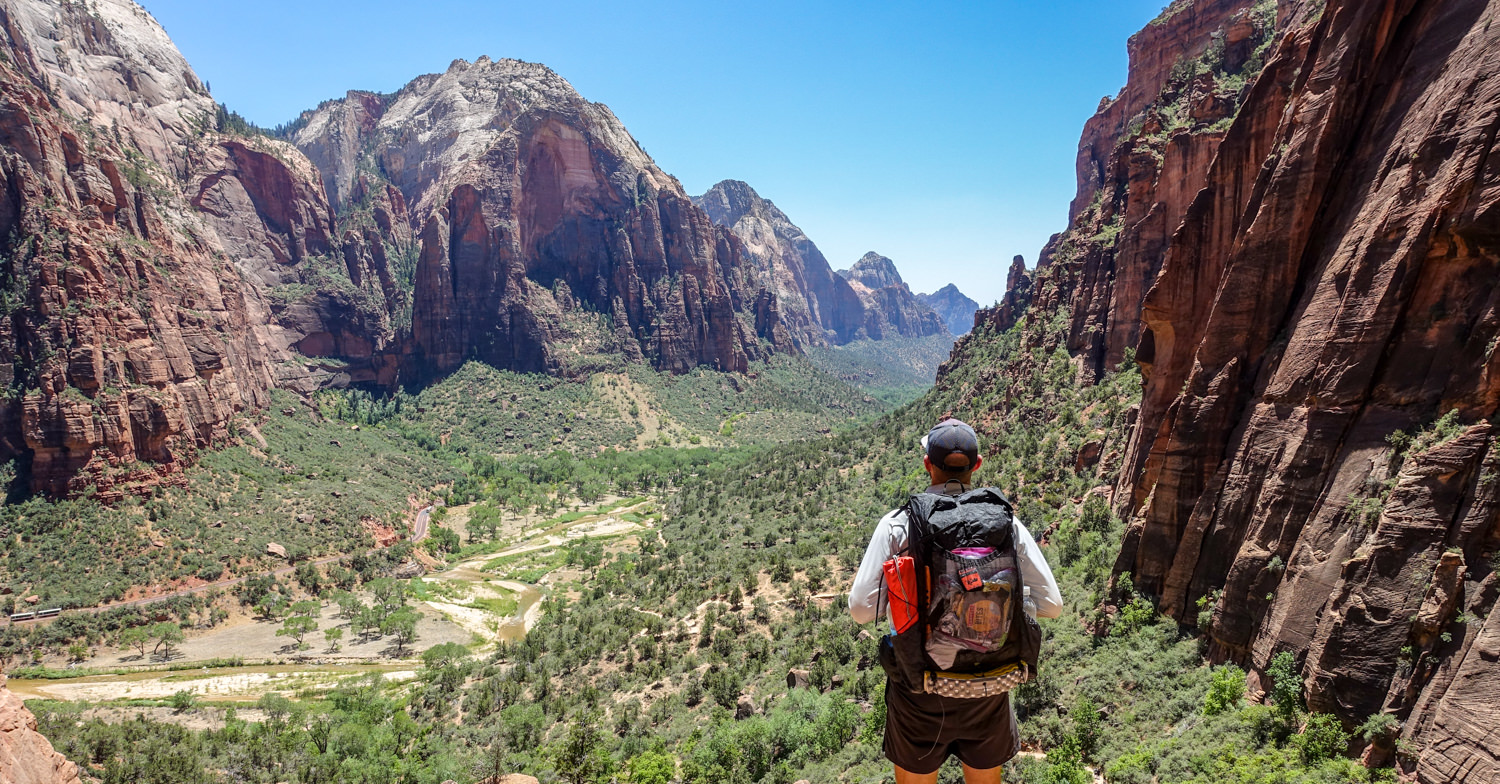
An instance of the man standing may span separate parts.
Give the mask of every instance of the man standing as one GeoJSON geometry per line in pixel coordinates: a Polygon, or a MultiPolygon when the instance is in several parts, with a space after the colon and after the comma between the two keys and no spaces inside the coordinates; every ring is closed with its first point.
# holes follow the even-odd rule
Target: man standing
{"type": "MultiPolygon", "coordinates": [[[[906,688],[887,679],[884,753],[895,766],[896,784],[929,784],[936,781],[938,770],[950,754],[959,757],[967,784],[1000,784],[1001,766],[1018,752],[1019,736],[1008,692],[975,698],[953,697],[906,688]]],[[[885,608],[885,562],[910,551],[908,536],[911,525],[903,508],[886,514],[878,523],[855,578],[849,598],[850,612],[856,622],[864,624],[877,619],[885,608]]],[[[926,493],[956,497],[971,490],[972,473],[981,466],[976,431],[957,419],[945,419],[922,439],[924,465],[932,482],[926,493]]],[[[1063,609],[1060,594],[1048,564],[1026,528],[1017,520],[1012,520],[1012,538],[1021,584],[1028,588],[1040,617],[1057,617],[1063,609]]],[[[891,646],[894,636],[883,639],[882,646],[891,646]]],[[[881,653],[895,656],[896,647],[881,653]]]]}

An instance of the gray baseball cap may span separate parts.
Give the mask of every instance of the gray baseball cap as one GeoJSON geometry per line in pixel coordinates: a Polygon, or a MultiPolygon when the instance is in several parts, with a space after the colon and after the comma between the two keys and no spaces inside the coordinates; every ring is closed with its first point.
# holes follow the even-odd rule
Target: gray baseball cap
{"type": "Polygon", "coordinates": [[[957,419],[951,418],[938,422],[921,441],[923,451],[934,464],[954,470],[962,470],[973,466],[978,456],[978,445],[977,434],[971,426],[957,419]]]}

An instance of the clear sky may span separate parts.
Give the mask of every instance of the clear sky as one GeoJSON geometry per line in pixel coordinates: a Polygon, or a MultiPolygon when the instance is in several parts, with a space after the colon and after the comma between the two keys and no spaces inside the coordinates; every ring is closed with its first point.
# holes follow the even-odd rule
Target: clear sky
{"type": "Polygon", "coordinates": [[[987,2],[728,2],[441,0],[265,0],[234,4],[196,0],[140,0],[160,21],[218,100],[260,125],[271,127],[351,88],[392,92],[419,74],[444,71],[455,58],[510,57],[548,64],[588,98],[608,105],[662,168],[697,195],[723,179],[742,179],[783,209],[840,269],[871,249],[891,257],[915,291],[932,291],[950,282],[984,305],[1001,296],[1011,257],[1021,253],[1030,265],[1049,236],[1065,227],[1067,205],[1076,189],[1074,160],[1080,131],[1102,96],[1115,94],[1126,80],[1126,39],[1160,12],[1165,0],[991,0],[987,2]]]}

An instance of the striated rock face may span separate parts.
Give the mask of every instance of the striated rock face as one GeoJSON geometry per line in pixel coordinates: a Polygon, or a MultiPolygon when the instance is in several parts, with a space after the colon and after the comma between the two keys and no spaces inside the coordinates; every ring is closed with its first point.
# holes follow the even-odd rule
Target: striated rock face
{"type": "Polygon", "coordinates": [[[774,287],[779,312],[788,332],[799,346],[842,344],[864,336],[865,306],[859,296],[844,278],[835,273],[815,244],[774,203],[761,197],[747,183],[726,179],[693,200],[716,224],[729,228],[743,241],[745,251],[755,270],[774,287]]]}
{"type": "Polygon", "coordinates": [[[955,285],[951,283],[931,294],[917,294],[917,299],[937,313],[949,331],[956,336],[966,334],[974,325],[974,314],[979,308],[978,303],[963,294],[955,285]]]}
{"type": "Polygon", "coordinates": [[[974,322],[975,326],[985,322],[998,332],[1002,332],[1016,325],[1030,304],[1032,297],[1033,277],[1029,274],[1022,256],[1018,255],[1013,258],[1012,265],[1008,273],[1006,292],[1002,299],[992,307],[976,311],[974,322]]]}
{"type": "Polygon", "coordinates": [[[1282,648],[1304,655],[1310,704],[1354,723],[1379,710],[1405,716],[1421,703],[1447,709],[1447,721],[1417,713],[1407,726],[1413,773],[1422,781],[1489,781],[1500,775],[1489,731],[1452,720],[1459,710],[1493,721],[1495,703],[1456,680],[1433,679],[1433,670],[1454,655],[1484,657],[1472,648],[1480,629],[1449,625],[1459,606],[1487,615],[1494,598],[1478,588],[1490,575],[1500,509],[1493,497],[1492,418],[1500,401],[1495,203],[1500,196],[1490,180],[1494,117],[1500,110],[1500,29],[1491,30],[1496,8],[1484,2],[1333,2],[1317,24],[1300,28],[1285,40],[1222,143],[1205,188],[1193,201],[1144,303],[1139,356],[1148,374],[1138,437],[1127,459],[1137,515],[1118,568],[1131,571],[1181,619],[1198,598],[1220,589],[1211,632],[1218,653],[1262,666],[1282,648]],[[1450,410],[1469,429],[1402,455],[1393,454],[1392,433],[1418,431],[1450,410]]]}
{"type": "Polygon", "coordinates": [[[61,5],[34,0],[8,0],[0,5],[4,60],[0,66],[0,278],[4,289],[0,328],[0,463],[18,459],[34,490],[65,495],[93,486],[104,500],[170,480],[198,450],[228,437],[230,422],[239,412],[264,406],[274,383],[317,385],[327,377],[290,361],[289,349],[313,335],[358,332],[379,343],[381,330],[357,323],[368,307],[335,307],[359,292],[343,272],[335,224],[312,165],[290,145],[262,137],[221,134],[218,108],[154,19],[128,0],[61,5]]]}
{"type": "Polygon", "coordinates": [[[947,329],[938,315],[912,293],[900,276],[892,260],[870,251],[847,270],[840,270],[837,274],[847,281],[865,306],[864,332],[869,338],[878,340],[888,336],[922,337],[947,333],[947,329]]]}
{"type": "Polygon", "coordinates": [[[317,163],[343,211],[359,164],[368,159],[401,197],[418,247],[412,295],[411,340],[403,350],[410,374],[431,377],[474,357],[498,366],[525,371],[584,372],[574,356],[607,353],[646,358],[660,368],[682,373],[700,365],[739,371],[764,354],[762,339],[774,350],[796,345],[762,276],[742,270],[743,243],[692,203],[674,178],[662,173],[606,107],[583,100],[565,80],[543,66],[511,60],[455,61],[445,73],[420,77],[391,97],[354,93],[305,115],[293,139],[317,163]]]}
{"type": "Polygon", "coordinates": [[[264,406],[276,385],[308,393],[326,385],[392,385],[445,372],[471,357],[514,369],[580,373],[621,356],[681,372],[702,364],[737,371],[770,351],[796,348],[799,337],[786,327],[770,274],[744,266],[744,244],[691,203],[676,181],[657,168],[605,107],[583,101],[567,83],[540,65],[482,60],[418,79],[395,96],[353,92],[302,117],[293,144],[256,132],[218,106],[152,17],[130,0],[59,4],[42,0],[0,0],[0,373],[0,463],[15,462],[34,490],[59,496],[94,488],[105,502],[177,478],[198,451],[230,438],[235,417],[264,406]]]}
{"type": "Polygon", "coordinates": [[[81,784],[77,766],[55,751],[48,740],[39,733],[36,719],[15,694],[4,688],[4,676],[0,674],[0,780],[9,784],[81,784]]]}
{"type": "Polygon", "coordinates": [[[8,391],[0,420],[0,461],[28,457],[34,488],[53,493],[76,491],[91,483],[108,495],[118,483],[149,482],[167,474],[194,449],[224,436],[235,411],[264,403],[273,377],[267,352],[248,325],[264,321],[234,267],[220,262],[200,220],[175,196],[178,176],[190,176],[194,165],[177,152],[204,141],[192,122],[212,119],[213,104],[154,21],[127,2],[99,2],[96,13],[39,2],[9,2],[0,8],[5,29],[5,62],[0,64],[0,179],[0,236],[7,237],[0,272],[5,284],[4,320],[0,320],[0,376],[8,391]]]}
{"type": "Polygon", "coordinates": [[[1401,0],[1253,3],[1198,0],[1133,38],[1131,83],[1086,126],[1072,226],[1045,248],[1033,281],[1015,269],[1005,302],[976,316],[978,323],[1022,327],[1022,341],[1062,341],[1087,382],[1134,352],[1146,382],[1114,497],[1130,523],[1117,567],[1184,625],[1203,622],[1213,656],[1262,669],[1280,651],[1293,651],[1304,671],[1309,705],[1355,726],[1374,713],[1391,713],[1403,722],[1397,763],[1412,781],[1469,783],[1500,780],[1500,757],[1492,730],[1500,716],[1500,630],[1493,611],[1500,584],[1500,453],[1493,424],[1500,411],[1500,231],[1493,134],[1500,99],[1500,2],[1401,0]],[[1072,317],[1060,337],[1033,323],[1060,311],[1072,317]]]}

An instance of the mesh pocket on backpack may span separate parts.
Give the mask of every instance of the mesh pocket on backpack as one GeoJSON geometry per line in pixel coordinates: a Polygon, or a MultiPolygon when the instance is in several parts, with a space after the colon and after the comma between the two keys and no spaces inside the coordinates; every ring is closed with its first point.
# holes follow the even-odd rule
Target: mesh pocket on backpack
{"type": "Polygon", "coordinates": [[[939,568],[934,576],[930,609],[933,621],[928,641],[928,651],[936,663],[950,662],[958,650],[965,649],[985,653],[996,651],[1005,644],[1017,603],[1015,596],[1020,584],[1014,557],[1009,554],[990,554],[979,557],[942,552],[933,565],[939,568]]]}

